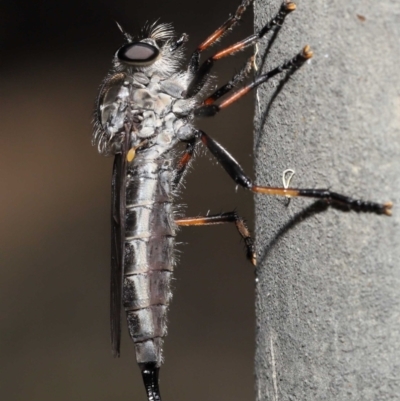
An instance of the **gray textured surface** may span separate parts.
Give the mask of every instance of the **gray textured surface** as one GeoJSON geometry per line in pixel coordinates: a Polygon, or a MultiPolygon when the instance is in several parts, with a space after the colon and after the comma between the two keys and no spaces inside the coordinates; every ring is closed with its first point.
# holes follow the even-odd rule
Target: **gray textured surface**
{"type": "MultiPolygon", "coordinates": [[[[277,80],[264,86],[258,93],[260,103],[256,118],[255,151],[257,184],[282,186],[281,172],[289,167],[297,171],[291,187],[325,187],[357,197],[379,201],[392,200],[395,204],[393,217],[341,212],[334,209],[310,208],[311,200],[293,199],[289,202],[285,199],[256,196],[256,231],[259,262],[259,278],[256,303],[257,311],[256,388],[257,400],[400,400],[400,307],[399,302],[400,280],[400,216],[398,210],[400,203],[400,79],[399,66],[400,2],[366,0],[362,2],[338,0],[333,2],[298,2],[298,10],[288,17],[267,60],[265,68],[273,66],[296,53],[305,44],[311,44],[315,57],[292,77],[268,108],[268,103],[278,84],[277,80]]],[[[255,10],[256,25],[260,26],[280,7],[280,0],[258,1],[255,10]]],[[[266,47],[260,46],[261,55],[266,47]]]]}

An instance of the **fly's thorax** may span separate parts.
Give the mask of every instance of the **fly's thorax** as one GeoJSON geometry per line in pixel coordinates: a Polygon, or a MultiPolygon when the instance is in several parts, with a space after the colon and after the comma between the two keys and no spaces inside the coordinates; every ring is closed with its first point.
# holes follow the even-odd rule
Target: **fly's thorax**
{"type": "Polygon", "coordinates": [[[101,151],[100,143],[104,142],[105,151],[101,153],[118,153],[121,144],[127,134],[131,136],[131,145],[139,144],[140,140],[149,139],[153,143],[168,149],[170,144],[174,147],[173,137],[179,140],[187,140],[192,134],[192,129],[190,124],[192,111],[195,106],[195,100],[183,99],[187,78],[184,74],[178,74],[165,79],[155,73],[150,76],[139,70],[138,72],[120,72],[110,76],[103,86],[98,103],[98,123],[99,129],[95,134],[94,140],[99,143],[99,150],[101,151]]]}

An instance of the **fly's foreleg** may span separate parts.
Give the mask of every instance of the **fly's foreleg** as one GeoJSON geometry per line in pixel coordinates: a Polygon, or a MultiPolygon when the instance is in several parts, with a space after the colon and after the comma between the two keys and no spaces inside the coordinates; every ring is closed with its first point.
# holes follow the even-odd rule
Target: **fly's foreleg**
{"type": "MultiPolygon", "coordinates": [[[[186,93],[186,97],[189,98],[197,94],[203,86],[215,62],[216,61],[228,56],[232,55],[256,43],[267,33],[274,28],[281,25],[288,14],[296,9],[296,5],[292,2],[284,2],[276,16],[269,21],[260,31],[226,48],[218,52],[204,62],[201,66],[196,68],[193,72],[195,73],[186,93]]],[[[197,64],[199,59],[197,56],[197,64]]]]}
{"type": "Polygon", "coordinates": [[[234,211],[213,215],[207,216],[187,217],[175,220],[175,223],[180,226],[200,226],[221,224],[228,223],[235,223],[237,230],[243,239],[245,244],[246,250],[246,256],[249,261],[254,265],[256,265],[256,258],[253,239],[251,236],[245,220],[234,211]]]}
{"type": "Polygon", "coordinates": [[[199,45],[192,55],[189,64],[189,68],[192,73],[196,73],[199,68],[199,62],[200,54],[205,50],[217,42],[220,38],[237,24],[240,20],[247,7],[255,0],[243,0],[242,2],[234,14],[228,18],[225,22],[199,45]]]}
{"type": "Polygon", "coordinates": [[[294,2],[284,2],[276,16],[269,21],[263,28],[254,34],[224,49],[218,52],[203,63],[205,64],[209,61],[215,61],[234,54],[239,51],[243,50],[248,47],[256,43],[265,35],[270,31],[275,28],[282,25],[286,16],[297,8],[294,2]]]}
{"type": "Polygon", "coordinates": [[[310,46],[305,46],[300,53],[288,61],[268,72],[259,76],[252,82],[232,94],[220,104],[216,105],[211,103],[201,106],[194,111],[195,116],[200,117],[209,117],[213,116],[223,109],[229,106],[240,99],[253,89],[266,82],[273,77],[278,74],[285,71],[291,71],[293,72],[300,68],[307,60],[311,58],[313,54],[309,47],[310,46]]]}
{"type": "Polygon", "coordinates": [[[388,202],[383,204],[356,199],[325,189],[304,189],[284,188],[260,186],[254,185],[250,178],[246,175],[244,171],[237,161],[216,141],[201,131],[196,131],[196,135],[200,138],[202,142],[210,151],[226,171],[237,184],[255,193],[292,197],[309,197],[317,199],[322,199],[329,203],[333,203],[347,207],[352,210],[360,212],[369,212],[379,214],[391,215],[392,203],[388,202]]]}

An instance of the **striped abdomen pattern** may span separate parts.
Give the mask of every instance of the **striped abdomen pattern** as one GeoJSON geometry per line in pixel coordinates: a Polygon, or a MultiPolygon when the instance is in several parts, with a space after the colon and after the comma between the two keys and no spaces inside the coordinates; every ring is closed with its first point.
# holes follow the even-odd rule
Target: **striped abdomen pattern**
{"type": "Polygon", "coordinates": [[[159,367],[162,360],[162,339],[166,334],[166,310],[172,295],[170,285],[174,262],[174,240],[176,228],[173,217],[172,202],[172,182],[174,174],[171,165],[171,160],[163,156],[158,158],[148,160],[144,154],[137,157],[127,171],[125,236],[124,271],[123,292],[123,303],[127,316],[128,327],[130,335],[135,344],[138,363],[154,363],[159,367]]]}

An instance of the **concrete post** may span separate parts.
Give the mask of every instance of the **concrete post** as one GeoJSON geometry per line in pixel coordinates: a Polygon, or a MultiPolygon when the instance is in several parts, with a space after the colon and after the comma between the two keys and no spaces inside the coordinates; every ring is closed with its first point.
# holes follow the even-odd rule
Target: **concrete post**
{"type": "MultiPolygon", "coordinates": [[[[285,199],[256,195],[256,238],[259,263],[256,301],[257,323],[256,367],[257,401],[300,400],[305,401],[328,400],[398,400],[400,396],[400,228],[400,45],[400,3],[387,0],[337,0],[333,1],[299,1],[297,10],[287,17],[263,66],[266,71],[297,53],[307,43],[314,52],[314,58],[293,75],[283,87],[279,87],[279,78],[263,85],[257,92],[255,132],[256,181],[258,185],[282,186],[282,172],[289,167],[297,172],[289,186],[304,188],[328,188],[354,197],[383,202],[390,200],[395,203],[392,217],[341,211],[318,204],[309,199],[285,199]]],[[[280,8],[281,0],[257,0],[255,7],[255,25],[259,28],[280,8]]],[[[259,67],[266,48],[264,39],[259,48],[257,62],[259,67]]]]}

